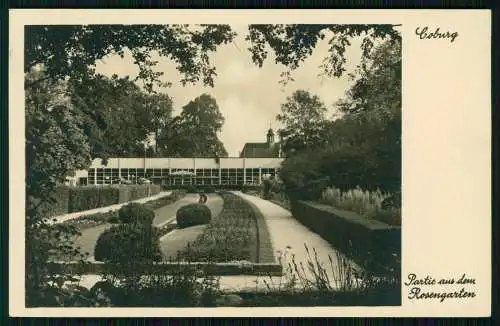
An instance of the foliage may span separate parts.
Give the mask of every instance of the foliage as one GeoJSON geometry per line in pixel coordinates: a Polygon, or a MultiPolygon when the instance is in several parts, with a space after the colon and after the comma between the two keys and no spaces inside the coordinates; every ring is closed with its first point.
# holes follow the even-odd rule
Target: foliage
{"type": "Polygon", "coordinates": [[[370,57],[365,57],[359,67],[356,75],[352,76],[354,84],[338,107],[343,114],[339,119],[327,123],[325,143],[314,149],[305,149],[290,154],[284,162],[280,174],[288,194],[292,198],[315,200],[320,198],[322,192],[326,186],[333,186],[343,191],[359,187],[369,190],[380,189],[387,192],[395,192],[401,189],[401,69],[400,41],[391,39],[383,42],[372,50],[370,57]]]}
{"type": "Polygon", "coordinates": [[[203,191],[206,193],[215,193],[216,191],[214,187],[215,186],[205,186],[207,187],[203,187],[203,191]]]}
{"type": "Polygon", "coordinates": [[[195,186],[191,185],[187,185],[185,189],[186,189],[187,193],[195,193],[197,192],[197,188],[195,186]]]}
{"type": "Polygon", "coordinates": [[[240,305],[245,306],[352,306],[399,305],[401,293],[400,281],[396,277],[379,278],[354,268],[347,257],[336,252],[335,256],[328,255],[328,262],[320,261],[315,247],[311,250],[305,245],[307,256],[306,261],[297,262],[295,256],[287,250],[279,251],[279,262],[285,274],[278,281],[271,279],[261,279],[268,291],[261,294],[240,293],[245,299],[240,305]]]}
{"type": "MultiPolygon", "coordinates": [[[[27,216],[34,218],[39,215],[47,215],[47,207],[41,207],[53,198],[53,189],[57,183],[63,183],[66,176],[72,175],[76,169],[85,168],[90,163],[89,144],[82,131],[84,122],[70,101],[66,82],[46,79],[27,89],[25,101],[26,105],[26,174],[27,216]]],[[[25,75],[26,84],[37,78],[43,78],[44,73],[40,71],[33,71],[25,75]]]]}
{"type": "Polygon", "coordinates": [[[387,193],[383,193],[379,190],[373,191],[363,190],[359,188],[353,189],[343,192],[340,189],[328,187],[324,191],[322,195],[321,202],[339,208],[354,212],[366,218],[371,218],[383,221],[390,224],[400,224],[401,210],[396,208],[383,207],[384,201],[394,195],[387,193]]]}
{"type": "Polygon", "coordinates": [[[166,126],[167,122],[171,119],[172,110],[172,101],[167,94],[149,94],[140,89],[129,77],[119,78],[115,75],[111,79],[101,75],[97,75],[90,77],[70,80],[73,104],[80,110],[85,119],[85,132],[91,144],[92,156],[104,159],[115,156],[144,156],[144,147],[150,135],[157,137],[160,130],[166,126]],[[128,130],[124,134],[123,130],[128,130]]]}
{"type": "Polygon", "coordinates": [[[291,96],[287,98],[285,103],[281,105],[281,113],[277,115],[277,121],[281,122],[283,126],[278,132],[280,136],[284,152],[288,153],[292,150],[296,151],[306,148],[313,148],[322,144],[325,137],[325,129],[327,125],[325,114],[327,110],[325,106],[321,101],[318,96],[310,94],[308,91],[301,90],[297,90],[291,96]]]}
{"type": "Polygon", "coordinates": [[[147,225],[151,225],[155,216],[155,212],[147,208],[144,204],[136,203],[130,203],[123,206],[119,209],[118,213],[119,221],[123,223],[138,224],[136,223],[147,225]]]}
{"type": "Polygon", "coordinates": [[[211,222],[197,238],[193,242],[189,243],[186,249],[179,254],[181,258],[191,261],[206,261],[223,262],[255,259],[257,245],[256,232],[257,234],[254,212],[247,202],[243,199],[230,193],[221,193],[224,201],[222,213],[214,217],[211,222]]]}
{"type": "Polygon", "coordinates": [[[169,195],[155,200],[149,201],[143,204],[147,207],[152,210],[168,205],[169,205],[179,200],[185,196],[186,192],[183,190],[175,190],[169,195]]]}
{"type": "Polygon", "coordinates": [[[72,189],[71,187],[64,185],[58,184],[53,190],[53,194],[54,200],[51,202],[45,202],[43,205],[45,209],[43,210],[47,212],[47,216],[56,216],[69,213],[69,203],[70,193],[72,189]]]}
{"type": "MultiPolygon", "coordinates": [[[[112,210],[102,213],[98,213],[90,215],[84,215],[77,218],[73,219],[63,222],[63,224],[70,225],[77,227],[79,231],[89,228],[106,223],[116,224],[120,222],[118,214],[119,214],[119,210],[112,210]]],[[[171,195],[160,198],[159,199],[151,200],[143,204],[144,207],[150,210],[155,210],[161,207],[171,204],[185,196],[185,192],[181,191],[174,191],[171,195]]]]}
{"type": "Polygon", "coordinates": [[[104,280],[94,285],[92,291],[100,293],[110,300],[110,306],[119,307],[202,307],[215,306],[216,300],[221,294],[219,278],[209,274],[205,270],[195,269],[189,264],[179,265],[179,268],[166,273],[149,273],[148,264],[154,264],[154,262],[146,262],[140,270],[120,265],[111,265],[108,271],[104,276],[104,280]]]}
{"type": "Polygon", "coordinates": [[[194,203],[195,204],[190,204],[183,206],[177,210],[176,215],[177,224],[179,228],[183,228],[196,225],[203,224],[209,224],[212,218],[210,209],[206,205],[202,204],[194,203]]]}
{"type": "Polygon", "coordinates": [[[227,156],[227,152],[217,134],[221,129],[224,122],[224,118],[214,98],[207,94],[202,94],[184,106],[180,115],[174,118],[168,127],[160,137],[158,144],[163,155],[171,156],[194,157],[223,157],[227,156]]]}
{"type": "Polygon", "coordinates": [[[74,238],[79,235],[79,231],[75,227],[62,224],[50,225],[48,223],[39,222],[31,223],[26,229],[26,238],[30,240],[26,242],[26,266],[27,270],[26,279],[26,298],[28,307],[51,305],[58,306],[64,283],[74,281],[77,275],[59,274],[55,274],[51,268],[50,262],[56,260],[69,260],[78,261],[84,264],[87,256],[74,247],[74,238]]]}
{"type": "Polygon", "coordinates": [[[160,185],[148,184],[143,185],[125,185],[119,186],[119,191],[120,195],[119,202],[120,203],[131,201],[156,195],[160,193],[161,189],[160,185]]]}
{"type": "Polygon", "coordinates": [[[168,58],[177,64],[176,68],[183,76],[181,80],[182,84],[202,82],[206,85],[212,86],[216,72],[210,61],[210,53],[215,52],[219,46],[231,42],[235,35],[228,25],[87,25],[43,26],[35,25],[27,27],[25,33],[25,72],[30,71],[36,65],[43,64],[47,71],[49,76],[55,79],[70,76],[75,79],[93,75],[97,61],[113,54],[117,54],[123,57],[125,48],[130,50],[135,63],[139,69],[138,79],[143,81],[145,89],[153,91],[154,84],[165,85],[160,79],[164,72],[154,71],[157,62],[152,58],[152,54],[156,52],[162,57],[168,58]]]}
{"type": "Polygon", "coordinates": [[[136,265],[142,262],[155,261],[160,261],[162,257],[159,245],[159,239],[156,228],[154,228],[150,225],[142,224],[119,224],[113,226],[102,233],[98,239],[95,247],[94,256],[97,261],[102,261],[121,264],[132,264],[136,265]]]}
{"type": "Polygon", "coordinates": [[[80,187],[72,188],[70,192],[69,201],[69,212],[76,212],[88,210],[101,207],[109,206],[115,204],[119,202],[120,191],[118,187],[89,186],[82,186],[80,187]]]}
{"type": "Polygon", "coordinates": [[[158,154],[159,147],[158,147],[160,135],[169,125],[172,119],[173,105],[173,101],[167,94],[144,94],[144,106],[145,110],[142,111],[142,122],[141,124],[147,133],[152,133],[154,140],[154,152],[158,154]]]}
{"type": "Polygon", "coordinates": [[[344,24],[331,24],[327,25],[317,24],[310,25],[306,24],[270,25],[250,25],[247,40],[251,42],[250,50],[254,64],[262,67],[269,54],[269,48],[273,51],[276,63],[280,63],[287,68],[282,74],[282,81],[285,85],[288,81],[293,81],[292,72],[298,68],[312,53],[317,44],[322,40],[328,38],[329,50],[320,67],[323,76],[332,77],[340,77],[345,71],[345,49],[351,45],[350,40],[355,37],[362,37],[361,48],[365,57],[370,56],[375,44],[380,40],[388,39],[392,41],[397,41],[401,39],[400,33],[396,30],[394,25],[371,24],[358,24],[354,25],[344,24]]]}
{"type": "Polygon", "coordinates": [[[301,199],[314,200],[318,198],[329,180],[325,175],[322,168],[323,157],[324,149],[306,149],[286,158],[281,167],[279,176],[290,199],[301,199]]]}
{"type": "Polygon", "coordinates": [[[302,224],[329,242],[332,247],[346,255],[357,264],[366,270],[378,275],[395,275],[400,268],[401,246],[401,231],[400,227],[385,225],[371,219],[360,218],[357,214],[313,202],[297,201],[292,201],[291,210],[294,217],[302,224]]]}

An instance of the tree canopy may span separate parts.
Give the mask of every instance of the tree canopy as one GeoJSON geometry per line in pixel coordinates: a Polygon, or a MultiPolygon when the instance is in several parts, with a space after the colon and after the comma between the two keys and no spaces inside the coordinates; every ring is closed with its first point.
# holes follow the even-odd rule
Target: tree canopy
{"type": "Polygon", "coordinates": [[[130,49],[135,63],[140,69],[137,79],[142,81],[147,90],[152,91],[154,84],[165,85],[159,80],[163,73],[153,69],[158,63],[151,58],[154,52],[175,62],[177,70],[182,74],[182,84],[200,82],[213,86],[215,70],[209,59],[209,53],[216,51],[217,47],[232,41],[235,34],[228,25],[197,25],[195,29],[187,25],[43,25],[30,25],[25,28],[25,72],[29,72],[34,67],[40,64],[44,66],[48,78],[58,79],[68,76],[79,79],[94,75],[96,61],[112,54],[124,55],[124,49],[130,49]]]}
{"type": "Polygon", "coordinates": [[[225,119],[221,113],[215,99],[211,96],[207,94],[202,94],[184,106],[180,115],[174,118],[172,122],[161,136],[159,142],[160,146],[160,150],[163,155],[184,156],[211,157],[217,156],[222,157],[227,156],[227,152],[217,135],[222,128],[225,119]]]}
{"type": "Polygon", "coordinates": [[[304,90],[297,90],[281,105],[281,113],[277,115],[276,119],[284,125],[278,132],[280,136],[284,151],[288,153],[291,149],[296,150],[307,148],[312,148],[319,145],[323,141],[325,136],[323,132],[326,125],[326,119],[325,115],[327,108],[317,95],[313,95],[304,90]]]}
{"type": "Polygon", "coordinates": [[[318,42],[328,37],[329,48],[328,53],[324,58],[321,67],[321,75],[329,77],[341,77],[345,71],[345,49],[351,45],[351,38],[356,37],[362,37],[361,46],[364,57],[370,57],[373,49],[378,40],[388,39],[392,42],[400,40],[401,36],[395,25],[373,24],[297,24],[277,25],[268,24],[264,25],[250,25],[247,40],[251,42],[250,50],[253,62],[261,68],[269,55],[269,47],[275,56],[275,62],[283,65],[287,68],[282,74],[282,84],[293,80],[292,72],[298,68],[313,52],[318,42]]]}
{"type": "MultiPolygon", "coordinates": [[[[323,143],[314,150],[303,150],[287,158],[284,162],[281,175],[284,182],[292,194],[299,189],[308,188],[307,183],[317,179],[322,181],[322,186],[329,184],[342,189],[351,189],[357,186],[367,189],[379,188],[387,191],[398,192],[401,187],[401,42],[388,40],[374,47],[371,57],[364,58],[352,78],[354,83],[336,107],[344,114],[339,118],[328,122],[323,143]]],[[[313,182],[312,187],[318,190],[323,189],[313,182]]],[[[312,196],[319,196],[318,192],[308,193],[312,196]]]]}

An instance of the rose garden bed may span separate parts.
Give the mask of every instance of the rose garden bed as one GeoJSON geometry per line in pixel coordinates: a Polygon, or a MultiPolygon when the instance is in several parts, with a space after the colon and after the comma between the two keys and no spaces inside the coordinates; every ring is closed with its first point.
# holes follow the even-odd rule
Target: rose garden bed
{"type": "MultiPolygon", "coordinates": [[[[259,262],[259,254],[261,250],[260,246],[259,235],[265,233],[265,230],[259,230],[259,228],[265,228],[265,223],[258,224],[256,211],[247,201],[231,193],[223,192],[221,195],[224,201],[223,211],[218,216],[214,216],[211,222],[202,233],[193,242],[189,243],[185,249],[179,253],[179,259],[202,262],[206,261],[221,262],[242,261],[259,262]]],[[[269,247],[271,242],[263,239],[262,243],[269,247]]]]}

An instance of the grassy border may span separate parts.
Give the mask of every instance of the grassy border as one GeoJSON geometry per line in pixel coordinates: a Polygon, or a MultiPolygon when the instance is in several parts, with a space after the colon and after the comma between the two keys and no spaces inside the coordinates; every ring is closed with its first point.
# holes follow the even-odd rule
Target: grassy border
{"type": "Polygon", "coordinates": [[[274,250],[271,239],[267,224],[265,220],[264,216],[258,207],[254,204],[248,200],[243,197],[239,196],[241,198],[251,207],[253,213],[257,228],[257,249],[256,261],[259,263],[276,263],[276,258],[274,254],[274,250]]]}

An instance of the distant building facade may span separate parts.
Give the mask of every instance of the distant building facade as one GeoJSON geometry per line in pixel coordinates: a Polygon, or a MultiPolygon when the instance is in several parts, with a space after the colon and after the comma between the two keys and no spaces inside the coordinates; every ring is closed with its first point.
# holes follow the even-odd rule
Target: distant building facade
{"type": "Polygon", "coordinates": [[[172,157],[160,158],[109,158],[104,166],[102,159],[95,159],[87,170],[77,171],[74,177],[67,177],[67,184],[74,185],[100,185],[115,184],[124,179],[134,183],[141,178],[146,178],[157,184],[172,185],[184,185],[188,184],[199,185],[231,185],[260,184],[264,178],[277,175],[283,160],[280,145],[274,142],[274,132],[270,128],[267,134],[267,143],[246,143],[239,157],[217,158],[177,158],[172,157]]]}
{"type": "Polygon", "coordinates": [[[79,170],[73,178],[75,184],[84,185],[98,185],[119,183],[120,178],[134,182],[140,178],[146,178],[157,184],[174,185],[183,185],[187,184],[200,185],[229,185],[260,184],[266,175],[277,175],[283,159],[279,158],[219,158],[218,160],[209,158],[109,158],[106,165],[102,165],[102,160],[98,159],[94,160],[88,170],[79,170]]]}
{"type": "Polygon", "coordinates": [[[255,143],[246,143],[243,148],[240,154],[240,158],[281,158],[282,156],[281,143],[276,143],[274,131],[270,128],[267,133],[266,138],[267,142],[255,143]]]}

